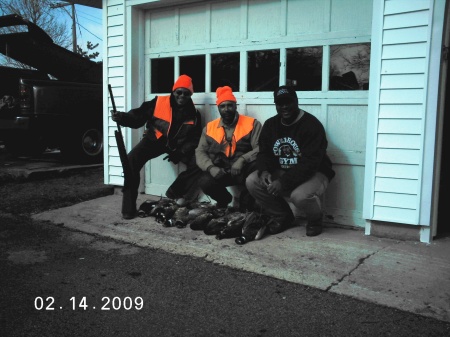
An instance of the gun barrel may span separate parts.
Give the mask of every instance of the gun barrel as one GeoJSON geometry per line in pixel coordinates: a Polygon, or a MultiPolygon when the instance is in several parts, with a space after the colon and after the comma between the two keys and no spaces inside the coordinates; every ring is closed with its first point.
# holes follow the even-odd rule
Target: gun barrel
{"type": "Polygon", "coordinates": [[[114,98],[112,90],[111,84],[108,84],[108,88],[112,104],[113,108],[114,113],[116,111],[116,107],[114,98]]]}

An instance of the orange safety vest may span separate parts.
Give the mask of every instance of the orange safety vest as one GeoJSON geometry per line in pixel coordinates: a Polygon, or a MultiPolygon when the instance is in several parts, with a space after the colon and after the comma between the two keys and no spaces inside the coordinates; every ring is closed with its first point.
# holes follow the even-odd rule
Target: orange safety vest
{"type": "Polygon", "coordinates": [[[208,123],[206,127],[206,135],[209,139],[210,146],[209,151],[210,156],[215,157],[222,153],[229,159],[237,159],[242,155],[252,150],[251,141],[251,133],[254,127],[254,123],[255,119],[247,116],[239,115],[232,138],[229,142],[226,138],[226,134],[224,127],[220,127],[220,118],[219,118],[208,123]]]}
{"type": "MultiPolygon", "coordinates": [[[[154,119],[152,124],[156,139],[158,139],[163,135],[167,137],[169,133],[172,121],[172,108],[170,104],[170,95],[168,96],[158,96],[157,99],[153,115],[154,119]]],[[[192,120],[191,121],[187,121],[182,124],[194,125],[196,121],[192,120]]]]}

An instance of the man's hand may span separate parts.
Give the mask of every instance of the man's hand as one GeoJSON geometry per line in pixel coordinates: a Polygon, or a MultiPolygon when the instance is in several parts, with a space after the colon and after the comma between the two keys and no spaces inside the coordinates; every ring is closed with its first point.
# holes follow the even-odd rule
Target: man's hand
{"type": "Polygon", "coordinates": [[[267,189],[268,193],[274,195],[274,196],[278,196],[281,195],[282,187],[281,183],[278,179],[273,181],[267,186],[267,189]]]}
{"type": "Polygon", "coordinates": [[[167,160],[172,163],[177,164],[181,161],[183,154],[181,152],[177,151],[174,151],[170,153],[165,157],[164,156],[163,160],[167,160]]]}
{"type": "Polygon", "coordinates": [[[245,159],[241,157],[232,165],[231,170],[231,174],[232,176],[236,176],[240,174],[245,164],[245,159]]]}
{"type": "Polygon", "coordinates": [[[267,171],[263,171],[260,175],[260,178],[263,185],[267,188],[272,182],[271,174],[267,171]]]}
{"type": "Polygon", "coordinates": [[[220,179],[222,177],[226,174],[225,170],[216,166],[213,166],[208,170],[212,177],[216,179],[220,179]]]}
{"type": "Polygon", "coordinates": [[[117,111],[111,110],[111,115],[112,113],[111,117],[114,122],[120,123],[123,117],[124,112],[117,111]]]}

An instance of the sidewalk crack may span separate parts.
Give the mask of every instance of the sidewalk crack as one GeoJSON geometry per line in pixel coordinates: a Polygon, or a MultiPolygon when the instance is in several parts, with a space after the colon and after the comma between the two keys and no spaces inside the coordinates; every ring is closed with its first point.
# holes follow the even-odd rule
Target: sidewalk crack
{"type": "Polygon", "coordinates": [[[347,278],[356,270],[368,259],[379,252],[382,248],[364,257],[360,258],[357,265],[346,274],[345,274],[335,282],[332,282],[330,286],[328,286],[325,290],[326,293],[334,287],[339,285],[343,280],[347,278]]]}

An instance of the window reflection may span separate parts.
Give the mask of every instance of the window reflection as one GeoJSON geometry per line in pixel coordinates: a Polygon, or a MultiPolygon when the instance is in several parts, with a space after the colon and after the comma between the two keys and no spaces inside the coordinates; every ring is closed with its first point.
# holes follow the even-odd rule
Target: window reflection
{"type": "Polygon", "coordinates": [[[239,70],[240,64],[239,53],[225,53],[223,54],[215,54],[211,55],[211,91],[214,92],[218,87],[225,86],[230,86],[234,92],[239,91],[239,70]]]}
{"type": "Polygon", "coordinates": [[[351,44],[330,46],[330,90],[368,90],[369,84],[370,56],[370,43],[364,43],[360,44],[351,44]]]}
{"type": "Polygon", "coordinates": [[[151,59],[151,93],[167,93],[172,91],[174,72],[174,58],[161,58],[157,59],[151,59]]]}
{"type": "Polygon", "coordinates": [[[279,50],[262,50],[260,51],[256,51],[248,52],[248,77],[247,81],[248,87],[248,91],[273,91],[279,86],[279,74],[280,54],[279,50]]]}
{"type": "Polygon", "coordinates": [[[188,56],[180,57],[180,75],[185,74],[191,77],[193,82],[194,92],[205,92],[205,55],[197,55],[193,56],[188,56]]]}
{"type": "Polygon", "coordinates": [[[322,47],[306,47],[302,48],[286,49],[286,85],[294,86],[297,91],[320,91],[322,84],[322,66],[323,52],[322,47]]]}

